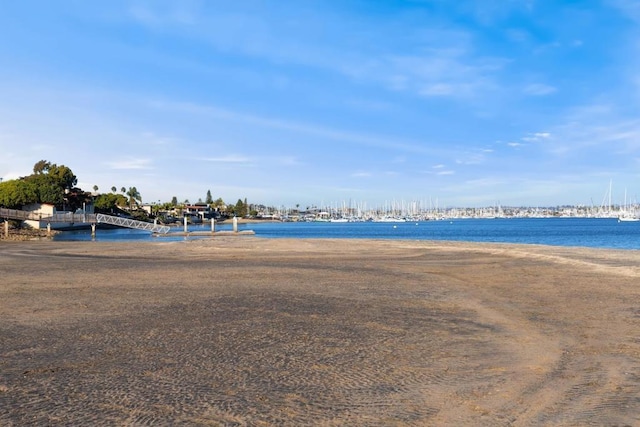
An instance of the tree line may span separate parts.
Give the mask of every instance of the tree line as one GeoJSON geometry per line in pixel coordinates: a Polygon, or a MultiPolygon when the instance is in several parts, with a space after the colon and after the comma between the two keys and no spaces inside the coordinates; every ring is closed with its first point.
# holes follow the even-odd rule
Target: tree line
{"type": "MultiPolygon", "coordinates": [[[[37,203],[54,205],[57,209],[74,211],[93,201],[96,212],[114,213],[120,212],[121,208],[128,207],[129,212],[135,212],[142,200],[142,196],[135,186],[127,188],[121,187],[119,193],[116,186],[111,186],[111,192],[95,195],[77,187],[77,177],[68,166],[60,165],[44,160],[40,160],[34,165],[32,174],[17,179],[0,182],[0,206],[12,209],[19,209],[26,205],[37,203]]],[[[246,199],[240,199],[234,204],[226,204],[221,197],[214,200],[209,189],[203,202],[225,215],[242,217],[256,213],[251,211],[246,199]]],[[[179,203],[175,195],[169,203],[155,205],[156,212],[160,210],[169,210],[183,207],[190,202],[186,199],[183,205],[179,203]]],[[[92,188],[96,194],[99,188],[95,184],[92,188]]]]}
{"type": "Polygon", "coordinates": [[[91,201],[91,195],[76,187],[77,178],[69,167],[42,160],[35,164],[31,175],[13,180],[0,182],[0,206],[17,209],[32,203],[46,203],[61,207],[65,206],[73,210],[82,207],[84,203],[91,201]]]}

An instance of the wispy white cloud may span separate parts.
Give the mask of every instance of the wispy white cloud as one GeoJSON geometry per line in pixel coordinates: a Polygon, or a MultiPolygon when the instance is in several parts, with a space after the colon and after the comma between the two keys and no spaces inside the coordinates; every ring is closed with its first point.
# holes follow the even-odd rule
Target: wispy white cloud
{"type": "Polygon", "coordinates": [[[505,34],[511,41],[519,43],[529,42],[532,37],[530,33],[522,29],[518,28],[506,29],[505,34]]]}
{"type": "Polygon", "coordinates": [[[113,161],[109,161],[104,163],[107,167],[111,169],[122,170],[139,170],[152,169],[152,160],[148,158],[127,158],[113,161]]]}
{"type": "Polygon", "coordinates": [[[548,139],[551,137],[551,134],[547,132],[535,132],[537,133],[532,133],[525,136],[521,138],[522,141],[529,142],[536,142],[548,139]]]}
{"type": "Polygon", "coordinates": [[[388,102],[384,102],[379,100],[363,99],[359,99],[355,98],[353,99],[349,99],[345,101],[345,105],[352,108],[363,111],[367,111],[382,112],[391,110],[394,108],[392,104],[388,102]]]}
{"type": "MultiPolygon", "coordinates": [[[[464,29],[453,27],[447,28],[434,26],[428,30],[421,28],[408,30],[401,22],[411,22],[416,16],[397,15],[393,21],[353,20],[347,15],[335,14],[324,8],[325,19],[320,20],[305,7],[298,7],[289,11],[279,7],[247,14],[246,10],[228,5],[216,8],[215,13],[199,14],[196,7],[181,7],[146,3],[131,9],[130,15],[138,24],[154,28],[164,26],[190,38],[195,38],[224,53],[233,52],[267,61],[274,64],[300,65],[339,74],[360,82],[429,97],[468,97],[486,89],[496,87],[494,74],[503,68],[508,59],[478,55],[472,48],[472,35],[464,29]],[[315,22],[331,21],[334,34],[327,36],[325,27],[315,22]],[[394,34],[403,44],[389,43],[389,33],[394,34]],[[361,37],[348,36],[346,44],[341,35],[359,33],[361,37]],[[187,23],[189,30],[179,31],[187,23]],[[297,35],[293,38],[287,34],[291,31],[297,35]],[[375,36],[379,31],[387,36],[375,36]]],[[[369,108],[385,108],[379,104],[369,104],[369,108]]]]}
{"type": "Polygon", "coordinates": [[[155,28],[161,28],[172,25],[191,25],[196,23],[199,10],[197,2],[187,0],[178,2],[156,1],[151,2],[137,1],[129,7],[128,13],[131,18],[143,25],[155,28]]]}
{"type": "Polygon", "coordinates": [[[219,163],[247,164],[254,162],[254,159],[245,156],[239,155],[235,155],[231,154],[233,155],[229,155],[217,157],[209,157],[197,158],[200,160],[208,162],[219,163]]]}
{"type": "Polygon", "coordinates": [[[372,173],[363,171],[359,171],[352,173],[351,176],[357,178],[368,178],[372,176],[372,173]]]}
{"type": "Polygon", "coordinates": [[[618,8],[627,16],[635,21],[640,22],[640,3],[636,0],[612,0],[611,4],[618,8]]]}
{"type": "Polygon", "coordinates": [[[144,141],[150,145],[155,146],[168,146],[173,144],[178,145],[182,142],[178,138],[158,135],[155,133],[150,131],[146,131],[141,133],[141,137],[144,141]]]}
{"type": "Polygon", "coordinates": [[[453,49],[430,49],[426,55],[419,55],[392,56],[383,60],[381,70],[373,70],[373,75],[388,76],[388,87],[395,90],[411,91],[424,97],[471,97],[497,87],[494,75],[501,70],[509,61],[501,58],[476,58],[466,45],[453,49]]]}
{"type": "Polygon", "coordinates": [[[634,159],[640,151],[640,120],[635,117],[630,117],[625,105],[614,105],[608,102],[594,102],[569,109],[564,115],[558,115],[557,124],[548,127],[548,131],[530,133],[520,140],[530,146],[531,154],[540,160],[549,175],[566,170],[584,174],[599,171],[611,177],[630,174],[635,165],[634,159]]]}
{"type": "Polygon", "coordinates": [[[500,186],[506,183],[505,179],[497,177],[487,177],[483,178],[473,179],[465,181],[465,185],[471,188],[477,189],[478,188],[495,187],[500,186]]]}
{"type": "Polygon", "coordinates": [[[213,157],[200,157],[192,159],[194,160],[213,163],[221,165],[244,166],[252,166],[261,167],[265,169],[269,169],[275,166],[299,166],[303,164],[297,157],[288,155],[280,156],[255,156],[251,157],[238,154],[230,154],[228,155],[213,157]]]}
{"type": "Polygon", "coordinates": [[[456,4],[458,8],[474,17],[481,25],[492,26],[501,21],[509,17],[511,13],[515,12],[522,13],[530,13],[534,8],[535,4],[535,0],[515,0],[507,2],[492,0],[486,0],[482,2],[461,2],[456,4]]]}
{"type": "Polygon", "coordinates": [[[455,160],[456,164],[463,165],[479,165],[485,162],[487,157],[486,156],[487,152],[480,151],[478,152],[469,152],[465,153],[459,157],[455,160]]]}
{"type": "Polygon", "coordinates": [[[448,169],[446,165],[442,164],[435,164],[430,170],[422,171],[421,173],[438,176],[443,176],[454,175],[455,171],[451,169],[448,169]]]}
{"type": "Polygon", "coordinates": [[[186,102],[171,102],[154,100],[147,103],[150,108],[184,113],[192,115],[196,114],[216,118],[223,119],[273,129],[290,131],[319,137],[331,140],[351,143],[357,145],[390,149],[412,153],[433,154],[440,152],[440,150],[417,142],[402,140],[394,136],[370,135],[321,126],[313,124],[276,118],[265,117],[239,112],[217,107],[186,102]]]}
{"type": "Polygon", "coordinates": [[[304,163],[294,156],[278,156],[276,157],[271,157],[267,158],[267,161],[271,161],[276,164],[284,166],[300,166],[304,164],[304,163]]]}
{"type": "MultiPolygon", "coordinates": [[[[458,85],[459,86],[454,86],[450,84],[442,83],[435,83],[425,87],[419,91],[420,94],[426,96],[448,96],[456,94],[456,91],[459,95],[462,91],[462,87],[458,85]]],[[[464,92],[468,92],[468,88],[465,88],[464,92]]]]}
{"type": "Polygon", "coordinates": [[[552,94],[556,92],[557,88],[553,86],[545,84],[538,83],[536,84],[530,84],[524,88],[524,93],[528,95],[537,96],[543,96],[552,94]]]}

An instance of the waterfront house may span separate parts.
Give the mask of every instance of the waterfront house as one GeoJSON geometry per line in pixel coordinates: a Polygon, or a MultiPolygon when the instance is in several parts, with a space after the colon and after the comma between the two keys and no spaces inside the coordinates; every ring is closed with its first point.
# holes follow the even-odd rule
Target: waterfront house
{"type": "Polygon", "coordinates": [[[65,229],[72,229],[90,227],[87,216],[94,213],[93,204],[85,204],[84,209],[79,209],[74,212],[68,211],[59,211],[53,204],[43,203],[34,203],[22,207],[23,210],[31,213],[33,219],[24,221],[25,225],[35,229],[45,229],[49,224],[52,229],[62,230],[65,229]]]}

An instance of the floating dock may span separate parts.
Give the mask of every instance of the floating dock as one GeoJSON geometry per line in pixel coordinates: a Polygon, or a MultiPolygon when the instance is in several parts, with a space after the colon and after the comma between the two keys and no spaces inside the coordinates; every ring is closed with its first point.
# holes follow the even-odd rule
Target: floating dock
{"type": "Polygon", "coordinates": [[[175,236],[184,237],[205,237],[228,236],[238,236],[255,235],[255,232],[252,230],[245,230],[237,231],[225,230],[223,231],[219,231],[211,232],[207,231],[175,232],[171,232],[164,234],[154,233],[153,236],[156,237],[177,237],[175,236]]]}

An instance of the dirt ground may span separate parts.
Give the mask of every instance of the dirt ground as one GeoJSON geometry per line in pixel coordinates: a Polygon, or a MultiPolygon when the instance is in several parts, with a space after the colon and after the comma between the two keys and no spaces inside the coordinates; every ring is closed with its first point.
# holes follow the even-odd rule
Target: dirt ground
{"type": "Polygon", "coordinates": [[[285,240],[250,237],[228,237],[197,241],[133,243],[73,242],[6,242],[0,244],[0,425],[228,425],[232,426],[301,425],[340,426],[468,425],[507,426],[640,425],[640,252],[491,244],[357,240],[285,240]]]}

